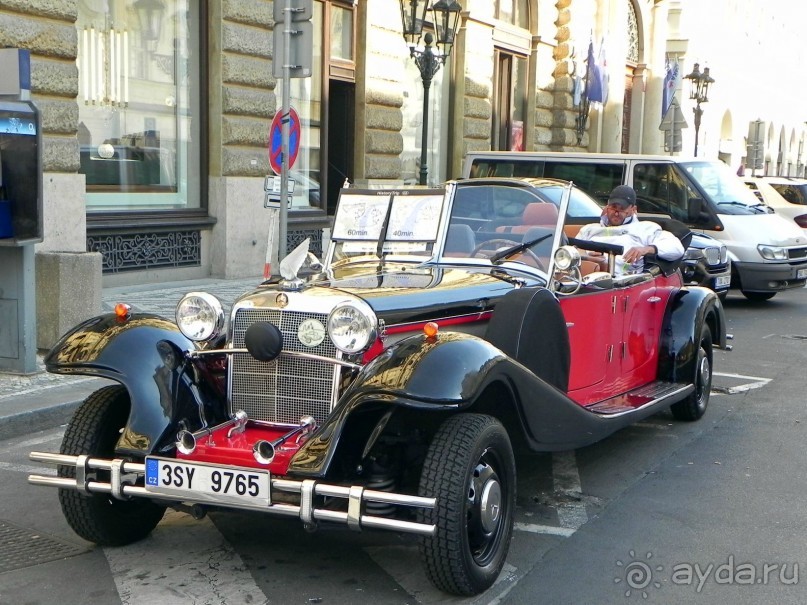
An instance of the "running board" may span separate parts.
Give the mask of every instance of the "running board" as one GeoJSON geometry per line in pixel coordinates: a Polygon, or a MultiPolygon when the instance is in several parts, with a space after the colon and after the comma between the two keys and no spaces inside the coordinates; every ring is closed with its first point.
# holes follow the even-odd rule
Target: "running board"
{"type": "Polygon", "coordinates": [[[673,383],[662,381],[656,381],[622,395],[602,401],[586,408],[588,410],[607,417],[616,417],[642,409],[656,406],[660,407],[664,404],[670,405],[684,398],[694,391],[694,386],[690,384],[673,383]]]}

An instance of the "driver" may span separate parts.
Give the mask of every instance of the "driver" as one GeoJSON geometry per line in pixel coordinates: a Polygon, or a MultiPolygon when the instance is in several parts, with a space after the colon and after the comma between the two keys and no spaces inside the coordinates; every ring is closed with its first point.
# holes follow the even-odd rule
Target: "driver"
{"type": "MultiPolygon", "coordinates": [[[[677,260],[683,256],[684,250],[680,240],[672,233],[662,230],[658,224],[648,221],[640,221],[637,215],[635,191],[629,186],[621,185],[614,188],[604,209],[599,223],[586,225],[580,230],[576,237],[580,239],[619,245],[623,246],[624,252],[616,258],[616,274],[639,273],[643,268],[643,257],[648,254],[656,254],[658,258],[666,260],[677,260]]],[[[602,253],[588,252],[589,257],[602,256],[602,253]]]]}

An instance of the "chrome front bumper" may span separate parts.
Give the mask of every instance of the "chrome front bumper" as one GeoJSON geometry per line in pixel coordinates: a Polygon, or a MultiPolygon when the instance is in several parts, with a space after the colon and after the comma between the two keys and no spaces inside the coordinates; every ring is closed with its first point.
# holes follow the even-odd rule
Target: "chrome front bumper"
{"type": "MultiPolygon", "coordinates": [[[[356,531],[364,529],[381,529],[427,536],[434,535],[436,527],[432,525],[362,514],[362,505],[368,502],[427,509],[435,509],[437,499],[365,489],[361,486],[343,486],[322,484],[314,480],[296,480],[271,477],[271,490],[291,494],[299,494],[300,504],[274,503],[264,507],[213,501],[207,498],[198,500],[183,498],[180,502],[264,512],[275,515],[297,517],[307,526],[313,527],[319,522],[343,524],[356,531]],[[344,499],[347,503],[347,511],[314,508],[314,496],[344,499]]],[[[156,494],[131,483],[145,475],[145,464],[116,459],[112,460],[32,451],[28,458],[35,462],[75,467],[76,479],[34,474],[28,476],[28,482],[37,485],[75,490],[89,495],[94,493],[109,494],[115,498],[125,500],[136,497],[177,502],[178,498],[174,496],[156,494]],[[90,480],[93,470],[102,470],[110,473],[109,483],[90,480]]]]}

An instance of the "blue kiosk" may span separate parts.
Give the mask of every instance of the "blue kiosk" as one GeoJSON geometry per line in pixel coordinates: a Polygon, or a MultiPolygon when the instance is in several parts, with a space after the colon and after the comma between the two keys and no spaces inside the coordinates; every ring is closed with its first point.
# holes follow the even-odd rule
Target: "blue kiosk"
{"type": "Polygon", "coordinates": [[[39,112],[30,99],[30,59],[28,51],[17,49],[0,49],[0,371],[28,374],[36,371],[36,335],[35,258],[34,244],[43,240],[42,197],[41,130],[39,112]]]}

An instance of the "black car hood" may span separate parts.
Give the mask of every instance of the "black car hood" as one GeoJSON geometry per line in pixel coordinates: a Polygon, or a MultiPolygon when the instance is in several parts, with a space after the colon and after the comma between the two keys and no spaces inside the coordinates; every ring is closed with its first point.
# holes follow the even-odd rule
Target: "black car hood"
{"type": "MultiPolygon", "coordinates": [[[[371,306],[378,317],[390,325],[404,322],[429,320],[478,312],[491,309],[499,298],[519,285],[537,285],[537,280],[526,275],[517,280],[498,270],[487,267],[461,267],[416,265],[400,263],[348,265],[332,269],[326,277],[321,275],[306,282],[298,292],[303,295],[319,296],[341,292],[361,298],[371,306]]],[[[277,287],[278,283],[265,283],[257,291],[244,295],[240,300],[251,299],[258,304],[267,291],[277,287]]]]}
{"type": "Polygon", "coordinates": [[[487,267],[476,269],[395,264],[381,266],[377,272],[357,273],[355,267],[338,268],[333,271],[332,277],[327,283],[330,288],[350,293],[362,298],[373,308],[378,317],[390,325],[403,322],[435,319],[483,311],[492,308],[497,300],[515,287],[513,280],[503,273],[493,272],[487,267]]]}

